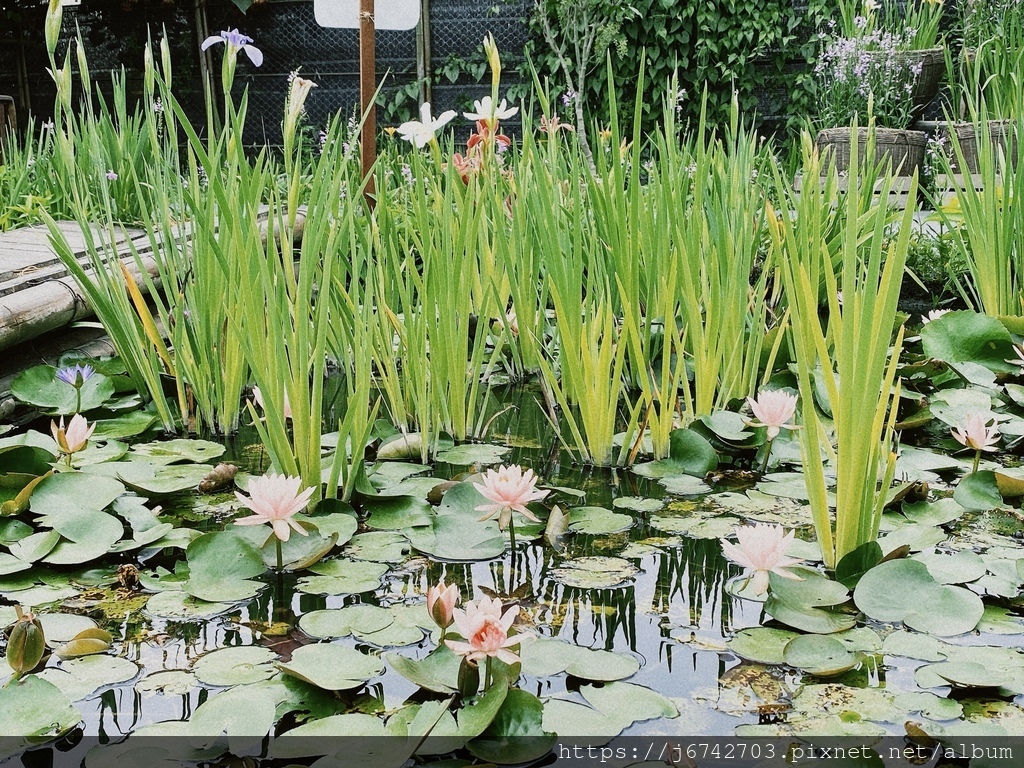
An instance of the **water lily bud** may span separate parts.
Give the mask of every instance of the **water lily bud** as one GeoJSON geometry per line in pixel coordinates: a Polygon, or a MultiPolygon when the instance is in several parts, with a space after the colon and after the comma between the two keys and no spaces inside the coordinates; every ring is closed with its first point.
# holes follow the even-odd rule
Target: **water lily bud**
{"type": "Polygon", "coordinates": [[[465,699],[476,695],[479,689],[480,677],[479,667],[474,663],[463,657],[459,670],[458,677],[458,688],[461,696],[465,699]]]}
{"type": "Polygon", "coordinates": [[[445,586],[443,578],[438,584],[429,588],[427,594],[427,610],[435,624],[442,629],[446,629],[454,623],[454,608],[460,597],[457,586],[453,584],[445,586]]]}
{"type": "Polygon", "coordinates": [[[45,640],[42,627],[38,619],[30,612],[24,614],[19,606],[17,609],[18,619],[12,630],[8,641],[7,652],[7,662],[13,672],[13,676],[16,681],[37,666],[42,659],[45,649],[45,640]]]}
{"type": "Polygon", "coordinates": [[[45,23],[45,39],[48,55],[52,58],[54,54],[60,33],[62,22],[62,18],[63,8],[60,0],[49,0],[45,23]]]}

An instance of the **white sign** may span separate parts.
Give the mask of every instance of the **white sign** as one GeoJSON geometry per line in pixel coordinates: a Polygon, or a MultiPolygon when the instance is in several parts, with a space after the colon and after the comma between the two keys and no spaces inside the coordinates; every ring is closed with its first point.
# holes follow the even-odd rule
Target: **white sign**
{"type": "MultiPolygon", "coordinates": [[[[382,30],[404,30],[413,29],[419,22],[421,0],[375,0],[375,11],[374,15],[375,29],[382,30]]],[[[333,28],[359,28],[360,24],[359,14],[360,0],[314,0],[314,9],[315,19],[319,26],[333,28]]]]}

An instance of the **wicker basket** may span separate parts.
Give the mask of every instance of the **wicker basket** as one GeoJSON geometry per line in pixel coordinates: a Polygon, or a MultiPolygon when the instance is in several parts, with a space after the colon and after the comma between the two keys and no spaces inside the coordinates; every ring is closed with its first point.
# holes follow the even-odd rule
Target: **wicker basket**
{"type": "MultiPolygon", "coordinates": [[[[959,123],[939,123],[936,128],[935,138],[942,143],[954,173],[966,173],[975,174],[979,172],[979,147],[978,124],[969,122],[959,123]],[[962,168],[951,140],[951,135],[955,135],[963,156],[962,168]]],[[[1009,155],[1014,153],[1015,130],[1014,121],[1010,120],[986,121],[988,139],[996,152],[1002,152],[1009,155]]]]}
{"type": "MultiPolygon", "coordinates": [[[[877,164],[888,160],[898,176],[911,176],[923,164],[928,135],[920,131],[875,128],[875,160],[877,164]]],[[[823,130],[817,135],[816,145],[821,153],[830,152],[839,171],[846,171],[850,168],[852,131],[857,130],[858,156],[862,159],[866,152],[869,129],[844,127],[823,130]]]]}
{"type": "Polygon", "coordinates": [[[916,79],[913,91],[910,96],[913,103],[913,118],[920,117],[926,107],[937,95],[946,72],[945,48],[940,47],[930,49],[905,52],[899,55],[905,58],[909,65],[914,66],[920,64],[920,72],[916,79]]]}

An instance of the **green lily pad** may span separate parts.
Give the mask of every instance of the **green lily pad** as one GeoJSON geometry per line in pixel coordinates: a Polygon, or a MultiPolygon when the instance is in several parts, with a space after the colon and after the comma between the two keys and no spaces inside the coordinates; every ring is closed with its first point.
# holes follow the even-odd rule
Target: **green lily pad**
{"type": "Polygon", "coordinates": [[[43,613],[37,616],[43,629],[47,645],[52,648],[70,641],[84,631],[96,629],[98,626],[96,622],[90,618],[76,614],[56,613],[43,613]]]}
{"type": "Polygon", "coordinates": [[[953,553],[945,554],[936,552],[915,554],[911,559],[919,561],[924,563],[933,579],[940,584],[961,584],[975,581],[985,575],[987,568],[981,557],[973,552],[964,550],[953,553]]]}
{"type": "Polygon", "coordinates": [[[8,546],[30,535],[34,532],[32,527],[20,520],[14,519],[0,519],[0,545],[8,546]]]}
{"type": "Polygon", "coordinates": [[[344,551],[347,556],[353,559],[396,564],[408,558],[410,545],[409,541],[405,536],[392,532],[382,531],[354,535],[346,546],[344,551]]]}
{"type": "Polygon", "coordinates": [[[911,523],[922,525],[935,526],[944,525],[961,517],[965,509],[952,498],[943,498],[933,502],[903,503],[902,512],[911,523]]]}
{"type": "Polygon", "coordinates": [[[998,319],[984,314],[967,311],[951,312],[928,323],[921,330],[921,340],[924,353],[927,357],[949,363],[961,363],[968,362],[981,365],[996,373],[1004,373],[1017,370],[1016,366],[1005,361],[1014,357],[1010,334],[998,319]]]}
{"type": "Polygon", "coordinates": [[[299,622],[300,628],[310,636],[320,639],[341,638],[356,632],[365,633],[373,633],[391,626],[395,621],[395,616],[387,609],[369,605],[355,605],[344,608],[313,611],[302,616],[299,622]]]}
{"type": "Polygon", "coordinates": [[[356,594],[373,591],[379,587],[383,576],[389,570],[387,565],[370,561],[355,561],[347,559],[336,559],[317,563],[308,569],[317,575],[300,579],[295,587],[298,591],[313,594],[339,595],[346,594],[356,594]]]}
{"type": "Polygon", "coordinates": [[[153,412],[136,410],[111,419],[93,421],[96,427],[92,438],[99,440],[109,440],[129,438],[141,434],[153,426],[157,420],[157,416],[153,412]]]}
{"type": "Polygon", "coordinates": [[[678,496],[697,496],[707,494],[710,490],[710,486],[705,482],[703,478],[687,475],[670,475],[658,479],[658,483],[665,488],[667,493],[678,496]]]}
{"type": "Polygon", "coordinates": [[[701,478],[718,466],[718,457],[712,445],[702,436],[690,429],[673,430],[670,436],[670,452],[668,458],[633,466],[633,471],[642,476],[657,479],[675,475],[686,474],[701,478]]]}
{"type": "Polygon", "coordinates": [[[101,510],[113,503],[126,490],[122,484],[111,478],[80,472],[62,472],[46,478],[35,489],[30,500],[30,510],[37,515],[50,515],[58,517],[68,508],[69,500],[96,510],[101,510]]]}
{"type": "Polygon", "coordinates": [[[992,471],[982,470],[968,475],[962,478],[955,488],[953,497],[956,502],[965,509],[976,511],[986,511],[1002,507],[1004,503],[1003,498],[999,491],[995,475],[992,471]]]}
{"type": "Polygon", "coordinates": [[[157,441],[133,445],[132,452],[139,455],[148,457],[162,463],[183,462],[203,463],[219,457],[225,452],[225,447],[221,444],[199,439],[176,439],[167,441],[157,441]]]}
{"type": "Polygon", "coordinates": [[[375,499],[367,505],[370,515],[366,523],[368,527],[379,530],[402,530],[415,526],[431,525],[432,517],[430,513],[431,507],[424,499],[419,499],[408,496],[389,496],[375,499]]]}
{"type": "Polygon", "coordinates": [[[948,538],[948,536],[942,529],[927,525],[907,524],[896,529],[884,536],[878,538],[877,542],[884,554],[888,555],[903,546],[909,547],[910,551],[916,552],[930,549],[948,538]]]}
{"type": "Polygon", "coordinates": [[[801,581],[782,578],[774,574],[770,574],[770,593],[765,605],[765,612],[786,625],[807,632],[819,634],[829,634],[844,631],[855,626],[857,619],[856,615],[830,609],[848,601],[848,591],[846,587],[809,568],[793,567],[790,572],[800,577],[801,581]]]}
{"type": "Polygon", "coordinates": [[[230,603],[207,602],[194,597],[182,591],[170,590],[158,593],[150,597],[146,604],[146,613],[153,617],[178,621],[199,621],[223,614],[233,607],[230,603]]]}
{"type": "Polygon", "coordinates": [[[106,655],[89,655],[85,657],[64,661],[59,669],[49,668],[42,671],[39,676],[57,687],[72,701],[78,701],[88,697],[101,688],[124,683],[136,677],[140,670],[137,664],[127,659],[106,655]]]}
{"type": "MultiPolygon", "coordinates": [[[[57,368],[47,365],[39,365],[23,371],[15,377],[11,384],[11,393],[19,400],[53,414],[71,414],[75,412],[78,398],[75,387],[56,378],[57,368]]],[[[114,384],[110,378],[97,372],[82,384],[81,391],[81,411],[86,412],[102,406],[104,402],[114,394],[114,384]]]]}
{"type": "Polygon", "coordinates": [[[531,762],[548,753],[557,738],[556,734],[547,732],[543,729],[543,704],[537,697],[523,690],[509,690],[495,718],[481,735],[467,743],[467,747],[472,754],[484,761],[508,764],[531,762]]]}
{"type": "MultiPolygon", "coordinates": [[[[450,561],[472,561],[487,560],[501,556],[505,549],[505,538],[499,530],[497,521],[493,519],[480,521],[481,513],[475,508],[488,502],[469,481],[450,487],[432,519],[432,525],[410,529],[406,532],[413,547],[439,560],[450,561]]],[[[522,533],[521,522],[516,531],[522,533]]]]}
{"type": "Polygon", "coordinates": [[[344,646],[327,643],[322,643],[296,648],[289,663],[278,663],[278,667],[284,672],[325,690],[345,690],[359,687],[383,672],[385,664],[378,658],[344,646]]]}
{"type": "Polygon", "coordinates": [[[740,630],[727,644],[730,650],[738,656],[749,661],[769,665],[780,665],[785,663],[784,650],[786,646],[790,641],[799,636],[796,632],[772,628],[758,627],[740,630]]]}
{"type": "Polygon", "coordinates": [[[566,586],[582,589],[607,589],[625,587],[632,581],[639,572],[638,568],[628,561],[620,558],[600,556],[590,556],[567,561],[562,566],[552,569],[548,574],[550,578],[566,586]]]}
{"type": "Polygon", "coordinates": [[[625,509],[633,512],[646,513],[657,511],[664,507],[665,503],[663,500],[636,496],[622,496],[614,499],[612,503],[613,507],[617,509],[625,509]]]}
{"type": "Polygon", "coordinates": [[[894,702],[896,706],[910,713],[919,713],[926,718],[934,720],[946,720],[959,719],[963,714],[963,707],[958,701],[941,697],[929,692],[909,692],[895,695],[894,702]]]}
{"type": "MultiPolygon", "coordinates": [[[[0,576],[6,576],[29,570],[32,566],[32,561],[28,561],[7,553],[0,553],[0,576]]],[[[6,580],[0,580],[0,593],[8,591],[12,591],[5,584],[6,580]]]]}
{"type": "Polygon", "coordinates": [[[991,670],[982,664],[971,662],[942,662],[921,667],[915,672],[915,678],[922,687],[934,687],[924,685],[923,682],[930,682],[924,675],[930,675],[940,678],[943,682],[959,687],[977,687],[984,688],[1001,686],[1005,680],[1005,674],[998,670],[991,670]]]}
{"type": "Polygon", "coordinates": [[[223,531],[207,533],[192,541],[186,552],[190,571],[190,580],[182,586],[192,596],[211,602],[230,602],[252,597],[261,585],[248,580],[263,573],[266,569],[261,551],[245,538],[246,534],[233,527],[223,531]]]}
{"type": "Polygon", "coordinates": [[[210,466],[202,464],[179,464],[169,465],[138,460],[104,465],[92,469],[96,470],[112,468],[118,478],[134,490],[148,496],[162,496],[195,489],[210,472],[210,466]]]}
{"type": "Polygon", "coordinates": [[[784,658],[787,665],[798,668],[808,673],[821,677],[831,677],[847,671],[859,664],[862,658],[860,654],[848,650],[845,645],[832,637],[825,635],[801,635],[789,641],[784,650],[784,658]]]}
{"type": "Polygon", "coordinates": [[[578,533],[593,535],[604,535],[628,530],[633,524],[633,518],[628,515],[616,513],[601,507],[586,506],[571,509],[569,515],[569,530],[578,533]]]}
{"type": "Polygon", "coordinates": [[[445,645],[441,645],[425,657],[419,660],[409,658],[395,653],[387,654],[385,658],[395,671],[413,683],[428,690],[444,694],[455,693],[458,689],[458,676],[462,658],[454,653],[445,645]]]}
{"type": "Polygon", "coordinates": [[[743,524],[740,518],[724,514],[694,514],[689,511],[677,511],[674,504],[663,512],[676,512],[672,517],[666,514],[652,516],[650,520],[650,526],[655,529],[666,533],[686,536],[691,538],[704,539],[717,539],[727,537],[734,533],[736,526],[743,524]]]}
{"type": "Polygon", "coordinates": [[[745,443],[757,434],[750,428],[745,418],[741,414],[731,411],[716,411],[708,415],[701,416],[699,420],[717,437],[723,441],[736,444],[745,443]]]}
{"type": "Polygon", "coordinates": [[[633,657],[625,654],[587,648],[557,640],[538,637],[521,641],[519,654],[522,660],[523,673],[538,677],[550,676],[564,673],[587,680],[607,682],[628,678],[639,670],[639,662],[633,657]]]}
{"type": "Polygon", "coordinates": [[[677,707],[666,697],[648,688],[630,683],[614,682],[601,687],[582,686],[579,691],[591,707],[555,699],[545,701],[544,727],[554,729],[561,738],[577,736],[598,740],[590,743],[606,743],[634,723],[660,718],[675,718],[679,713],[677,707]]]}
{"type": "Polygon", "coordinates": [[[182,696],[195,688],[198,682],[194,674],[184,670],[162,670],[146,676],[135,685],[135,690],[141,693],[158,693],[168,696],[182,696]]]}
{"type": "Polygon", "coordinates": [[[3,757],[15,754],[24,746],[55,739],[68,731],[82,720],[81,714],[57,687],[35,675],[30,675],[17,682],[0,688],[0,710],[5,714],[0,720],[0,736],[16,738],[18,743],[3,744],[3,757]]]}
{"type": "Polygon", "coordinates": [[[13,543],[9,547],[11,554],[21,561],[30,564],[42,559],[52,551],[62,539],[59,532],[52,530],[33,534],[13,543]]]}
{"type": "Polygon", "coordinates": [[[368,469],[368,479],[373,486],[380,489],[396,485],[411,477],[430,471],[431,467],[423,464],[394,461],[378,462],[373,468],[371,473],[368,469]]]}
{"type": "Polygon", "coordinates": [[[485,465],[498,464],[511,449],[506,446],[487,444],[462,444],[438,453],[436,457],[437,461],[460,466],[465,466],[474,464],[485,465]]]}
{"type": "Polygon", "coordinates": [[[315,525],[322,536],[329,538],[334,534],[338,535],[336,546],[342,546],[349,542],[358,529],[358,521],[353,512],[338,511],[327,514],[320,514],[321,510],[327,507],[327,500],[318,505],[317,514],[310,516],[309,520],[315,525]]]}
{"type": "Polygon", "coordinates": [[[882,563],[869,571],[859,582],[854,593],[854,599],[858,607],[873,619],[885,622],[903,621],[910,628],[943,636],[961,634],[975,628],[983,613],[984,607],[979,597],[965,589],[937,584],[924,563],[914,560],[901,559],[882,563]]]}
{"type": "Polygon", "coordinates": [[[268,649],[256,646],[240,646],[218,649],[199,657],[194,664],[192,670],[198,681],[206,685],[219,687],[241,685],[267,680],[275,674],[274,663],[277,657],[275,653],[268,649]]]}
{"type": "Polygon", "coordinates": [[[977,626],[977,630],[983,633],[1002,635],[1013,635],[1024,634],[1024,618],[1011,613],[1006,609],[995,606],[985,606],[983,615],[977,626]]]}

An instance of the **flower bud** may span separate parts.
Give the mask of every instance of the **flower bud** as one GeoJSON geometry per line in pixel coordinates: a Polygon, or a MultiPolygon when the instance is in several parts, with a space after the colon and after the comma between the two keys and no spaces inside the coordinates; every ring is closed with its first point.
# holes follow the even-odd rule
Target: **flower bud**
{"type": "Polygon", "coordinates": [[[16,610],[18,615],[18,620],[15,624],[8,639],[7,654],[7,662],[13,672],[13,676],[16,681],[37,666],[42,659],[45,649],[45,643],[44,634],[40,623],[31,612],[24,614],[19,606],[16,610]]]}
{"type": "Polygon", "coordinates": [[[45,23],[45,39],[47,51],[50,58],[53,58],[59,37],[62,23],[63,8],[60,0],[49,0],[45,23]]]}
{"type": "Polygon", "coordinates": [[[479,666],[467,658],[463,657],[458,674],[458,689],[461,696],[465,699],[476,695],[479,689],[480,679],[479,666]]]}

